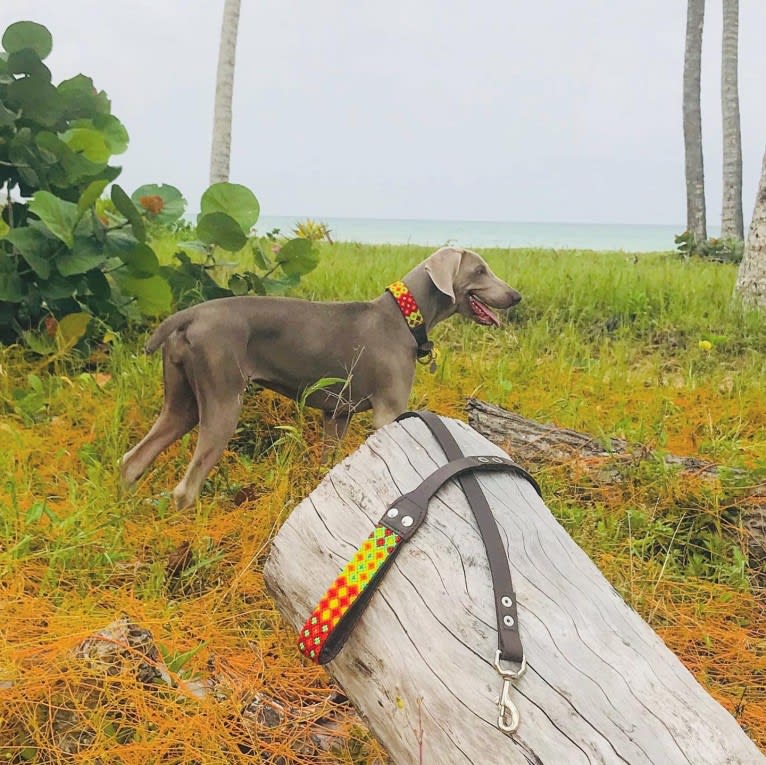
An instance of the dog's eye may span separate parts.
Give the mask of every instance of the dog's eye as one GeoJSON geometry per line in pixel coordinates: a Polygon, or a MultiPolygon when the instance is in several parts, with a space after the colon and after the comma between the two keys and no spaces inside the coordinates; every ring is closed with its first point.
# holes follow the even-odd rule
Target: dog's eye
{"type": "Polygon", "coordinates": [[[479,276],[486,275],[487,271],[486,267],[484,265],[480,265],[476,267],[475,272],[476,275],[479,276]]]}

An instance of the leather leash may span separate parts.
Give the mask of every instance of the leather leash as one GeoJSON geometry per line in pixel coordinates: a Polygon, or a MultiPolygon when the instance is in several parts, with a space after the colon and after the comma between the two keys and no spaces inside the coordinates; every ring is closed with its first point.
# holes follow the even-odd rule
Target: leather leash
{"type": "Polygon", "coordinates": [[[518,711],[510,698],[511,683],[524,674],[526,662],[519,634],[516,601],[506,552],[490,507],[474,473],[478,471],[500,471],[511,472],[528,480],[540,495],[540,488],[532,476],[510,459],[494,455],[466,457],[447,427],[437,415],[427,411],[405,412],[397,421],[417,416],[430,429],[449,461],[430,475],[415,489],[401,496],[391,504],[372,532],[326,592],[301,629],[298,645],[304,655],[320,665],[332,660],[340,650],[368,604],[376,586],[390,567],[404,542],[410,540],[425,519],[430,499],[449,479],[458,478],[476,520],[487,554],[493,586],[498,632],[498,645],[493,664],[504,682],[498,702],[498,728],[508,734],[513,733],[519,725],[518,711]]]}

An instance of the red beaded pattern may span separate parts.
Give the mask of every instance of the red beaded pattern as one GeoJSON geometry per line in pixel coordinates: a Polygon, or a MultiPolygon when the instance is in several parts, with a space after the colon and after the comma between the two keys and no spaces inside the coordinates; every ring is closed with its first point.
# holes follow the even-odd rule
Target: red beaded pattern
{"type": "Polygon", "coordinates": [[[363,543],[326,592],[301,630],[298,645],[301,652],[314,662],[318,662],[323,646],[332,631],[374,577],[384,562],[395,550],[400,540],[397,534],[383,526],[377,526],[363,543]]]}
{"type": "Polygon", "coordinates": [[[412,294],[407,287],[402,281],[396,281],[386,288],[394,297],[410,329],[412,329],[424,323],[424,318],[412,294]]]}

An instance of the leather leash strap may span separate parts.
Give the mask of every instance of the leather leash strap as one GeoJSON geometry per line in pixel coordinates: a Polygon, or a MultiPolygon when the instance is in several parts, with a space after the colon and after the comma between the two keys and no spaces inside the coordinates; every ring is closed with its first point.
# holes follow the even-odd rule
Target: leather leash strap
{"type": "MultiPolygon", "coordinates": [[[[523,665],[524,653],[519,634],[516,600],[508,559],[497,525],[486,498],[475,475],[468,473],[459,476],[459,482],[465,494],[477,523],[487,555],[493,586],[498,632],[498,659],[523,665]]],[[[417,416],[427,425],[450,461],[465,459],[461,449],[445,424],[437,415],[427,411],[405,412],[397,421],[417,416]]],[[[524,469],[508,460],[516,474],[528,480],[540,495],[539,485],[524,469]]],[[[493,461],[502,458],[490,457],[493,461]]]]}
{"type": "Polygon", "coordinates": [[[498,704],[500,712],[498,726],[508,734],[518,727],[518,713],[509,696],[510,682],[522,675],[526,665],[519,634],[516,603],[507,556],[493,515],[474,473],[478,471],[500,471],[511,472],[528,480],[539,494],[540,488],[532,476],[510,459],[494,455],[466,457],[448,429],[438,416],[426,411],[404,413],[396,421],[416,416],[427,425],[450,461],[433,472],[415,489],[401,496],[390,505],[374,529],[326,592],[301,629],[297,646],[306,657],[321,665],[332,660],[340,650],[368,604],[376,586],[390,567],[404,542],[410,539],[425,520],[430,499],[450,479],[457,477],[472,509],[486,550],[492,579],[498,628],[498,645],[494,665],[505,682],[498,704]],[[500,661],[518,664],[517,668],[502,668],[500,661]]]}

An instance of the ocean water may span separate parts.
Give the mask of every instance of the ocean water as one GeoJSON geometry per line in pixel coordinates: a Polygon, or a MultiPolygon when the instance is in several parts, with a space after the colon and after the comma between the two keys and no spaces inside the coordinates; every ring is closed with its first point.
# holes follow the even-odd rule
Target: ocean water
{"type": "MultiPolygon", "coordinates": [[[[619,250],[630,252],[670,251],[675,249],[674,236],[684,230],[685,225],[565,223],[531,223],[515,222],[342,218],[317,217],[313,219],[329,224],[333,241],[346,241],[373,244],[417,244],[437,247],[449,244],[466,247],[484,248],[489,247],[507,248],[534,247],[562,249],[619,250]]],[[[262,216],[258,223],[259,233],[278,228],[285,234],[299,221],[311,216],[262,216]]],[[[716,236],[712,230],[709,236],[716,236]]]]}

